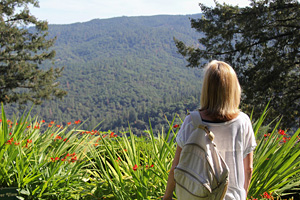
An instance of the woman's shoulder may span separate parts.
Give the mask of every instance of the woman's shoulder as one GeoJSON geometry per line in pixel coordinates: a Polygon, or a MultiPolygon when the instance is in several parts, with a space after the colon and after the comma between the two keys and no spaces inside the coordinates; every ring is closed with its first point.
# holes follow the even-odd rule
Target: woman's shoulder
{"type": "Polygon", "coordinates": [[[185,118],[183,122],[183,124],[187,124],[192,123],[192,120],[191,115],[189,112],[185,117],[185,118]]]}
{"type": "MultiPolygon", "coordinates": [[[[245,113],[241,111],[240,111],[238,115],[234,118],[228,121],[220,123],[221,122],[215,123],[216,122],[211,122],[203,120],[203,118],[201,117],[203,122],[205,123],[214,124],[220,124],[218,125],[226,124],[230,124],[235,122],[238,123],[251,123],[251,121],[248,115],[245,113]]],[[[184,120],[183,125],[193,124],[192,123],[192,118],[190,113],[188,113],[184,120]]],[[[191,111],[194,112],[198,112],[196,111],[191,111]]]]}
{"type": "Polygon", "coordinates": [[[245,113],[241,111],[240,111],[239,115],[237,117],[227,123],[233,123],[243,125],[250,126],[252,124],[249,116],[245,113]]]}
{"type": "Polygon", "coordinates": [[[244,120],[246,120],[250,121],[250,117],[245,113],[241,111],[240,112],[238,116],[240,118],[244,120]]]}

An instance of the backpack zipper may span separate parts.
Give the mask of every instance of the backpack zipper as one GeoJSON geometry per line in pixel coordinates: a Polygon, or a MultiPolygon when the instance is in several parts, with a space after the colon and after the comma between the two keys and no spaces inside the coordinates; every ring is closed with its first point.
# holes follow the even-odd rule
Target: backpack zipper
{"type": "MultiPolygon", "coordinates": [[[[203,185],[206,190],[210,193],[211,193],[211,189],[200,181],[199,179],[189,172],[188,171],[177,166],[174,168],[184,172],[188,174],[194,178],[202,185],[203,185]]],[[[193,194],[189,191],[183,186],[179,184],[179,185],[189,192],[193,195],[198,197],[202,197],[200,196],[196,196],[198,195],[193,194]]],[[[177,181],[176,183],[178,184],[177,181]]]]}
{"type": "Polygon", "coordinates": [[[178,183],[177,184],[190,194],[193,196],[197,197],[198,198],[206,198],[209,196],[199,196],[194,194],[189,191],[188,190],[187,188],[178,183]]]}
{"type": "MultiPolygon", "coordinates": [[[[195,143],[188,143],[184,145],[194,145],[198,147],[199,148],[204,151],[206,156],[205,157],[209,165],[210,169],[214,172],[214,169],[213,168],[210,162],[207,158],[207,156],[206,152],[199,144],[195,143]]],[[[213,175],[215,178],[215,179],[217,182],[218,188],[220,184],[220,183],[218,179],[215,174],[216,173],[213,173],[213,175]]]]}

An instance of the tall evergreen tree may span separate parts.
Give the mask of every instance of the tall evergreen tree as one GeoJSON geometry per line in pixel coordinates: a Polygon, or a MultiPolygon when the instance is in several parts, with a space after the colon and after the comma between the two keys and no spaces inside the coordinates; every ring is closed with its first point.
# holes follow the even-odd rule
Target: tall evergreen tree
{"type": "Polygon", "coordinates": [[[176,45],[180,53],[187,58],[188,63],[188,67],[204,66],[202,65],[213,59],[223,60],[231,64],[236,70],[243,89],[243,103],[259,111],[264,108],[267,102],[271,99],[271,104],[274,109],[273,115],[283,114],[285,125],[295,125],[297,120],[299,120],[300,100],[300,75],[299,66],[300,62],[299,57],[300,43],[300,3],[296,0],[267,0],[261,1],[255,0],[251,0],[250,6],[242,8],[225,4],[216,3],[214,8],[199,4],[204,16],[200,19],[191,19],[191,27],[203,34],[199,41],[199,47],[191,47],[187,46],[182,42],[175,39],[176,45]]]}
{"type": "Polygon", "coordinates": [[[39,6],[37,0],[1,0],[0,3],[0,85],[0,101],[4,103],[13,103],[11,102],[25,103],[29,101],[39,104],[45,99],[57,97],[61,97],[67,93],[59,88],[58,89],[59,84],[56,80],[61,74],[62,68],[52,68],[43,71],[39,66],[44,60],[53,60],[56,51],[49,49],[54,45],[55,38],[47,39],[48,22],[39,20],[35,16],[31,15],[29,9],[29,5],[33,5],[35,8],[39,6]]]}

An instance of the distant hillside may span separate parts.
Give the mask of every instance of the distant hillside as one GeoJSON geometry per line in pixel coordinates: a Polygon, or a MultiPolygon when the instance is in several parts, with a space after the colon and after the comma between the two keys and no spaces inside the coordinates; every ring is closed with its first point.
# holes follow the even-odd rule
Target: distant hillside
{"type": "MultiPolygon", "coordinates": [[[[196,18],[201,17],[197,15],[185,16],[180,15],[172,16],[163,16],[137,17],[123,17],[108,19],[96,19],[88,22],[65,25],[49,25],[49,37],[57,37],[55,48],[57,54],[55,63],[57,67],[65,66],[63,76],[59,79],[62,88],[68,91],[68,95],[61,101],[46,101],[40,106],[35,106],[32,113],[36,114],[47,121],[53,120],[64,123],[79,119],[83,121],[88,119],[84,127],[91,129],[97,124],[104,120],[100,127],[103,130],[111,130],[118,131],[128,127],[128,122],[136,133],[146,128],[150,119],[153,126],[157,129],[166,124],[164,114],[171,119],[178,112],[183,118],[186,110],[198,107],[201,84],[201,70],[186,68],[184,59],[176,51],[173,36],[191,45],[195,45],[200,34],[191,29],[189,17],[196,18]]],[[[17,107],[9,110],[17,111],[17,107]]],[[[42,67],[49,67],[48,63],[42,67]]]]}

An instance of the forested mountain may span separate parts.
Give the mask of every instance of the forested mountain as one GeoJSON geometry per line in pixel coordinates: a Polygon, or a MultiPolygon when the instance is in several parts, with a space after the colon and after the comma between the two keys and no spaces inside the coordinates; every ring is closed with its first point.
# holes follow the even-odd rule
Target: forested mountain
{"type": "MultiPolygon", "coordinates": [[[[198,107],[201,87],[201,69],[194,69],[186,68],[185,60],[178,53],[173,38],[174,37],[190,45],[195,45],[200,35],[190,28],[189,16],[197,19],[198,15],[176,15],[172,16],[164,15],[160,16],[138,17],[123,17],[107,19],[96,19],[88,22],[65,25],[49,25],[49,37],[57,37],[55,46],[56,54],[54,66],[58,67],[65,66],[63,75],[59,80],[62,88],[69,93],[63,100],[45,101],[41,106],[34,106],[32,113],[47,121],[53,121],[64,124],[78,120],[85,121],[84,128],[93,129],[95,125],[103,121],[99,128],[103,130],[111,130],[116,132],[128,128],[128,122],[136,134],[141,134],[140,130],[145,130],[148,126],[150,118],[153,128],[160,129],[162,125],[166,125],[165,115],[171,120],[176,113],[184,117],[187,109],[194,109],[198,107]]],[[[5,107],[10,112],[16,112],[19,108],[15,106],[5,107]]],[[[51,63],[43,63],[43,68],[49,67],[51,63]]]]}

